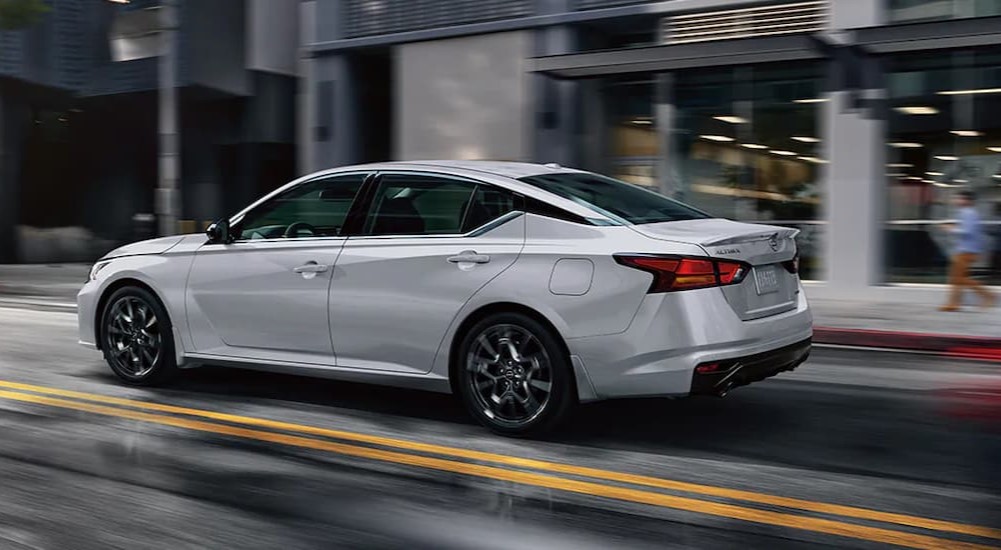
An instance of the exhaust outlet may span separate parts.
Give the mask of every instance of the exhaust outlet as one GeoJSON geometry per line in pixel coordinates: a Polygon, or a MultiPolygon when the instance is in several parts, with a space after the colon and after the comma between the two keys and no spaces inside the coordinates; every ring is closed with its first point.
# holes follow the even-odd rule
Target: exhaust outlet
{"type": "Polygon", "coordinates": [[[733,389],[734,385],[732,381],[728,381],[722,385],[716,392],[716,396],[720,398],[725,398],[729,393],[733,389]]]}

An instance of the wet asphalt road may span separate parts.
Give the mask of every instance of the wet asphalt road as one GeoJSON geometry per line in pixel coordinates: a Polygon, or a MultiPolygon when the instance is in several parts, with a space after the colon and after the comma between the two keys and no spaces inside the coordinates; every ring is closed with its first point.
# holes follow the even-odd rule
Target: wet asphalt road
{"type": "Polygon", "coordinates": [[[727,399],[625,400],[584,406],[565,429],[544,439],[516,440],[495,437],[470,422],[450,396],[228,369],[197,369],[167,388],[139,389],[119,385],[98,354],[76,345],[75,316],[64,312],[0,307],[0,549],[211,548],[725,548],[882,547],[891,542],[918,547],[1001,546],[1001,430],[990,422],[957,417],[948,390],[1001,384],[1001,366],[911,355],[820,349],[799,371],[736,390],[727,399]],[[879,515],[871,511],[905,514],[904,518],[879,515]],[[615,472],[647,476],[623,479],[615,472]],[[236,416],[211,418],[211,411],[236,416]]]}

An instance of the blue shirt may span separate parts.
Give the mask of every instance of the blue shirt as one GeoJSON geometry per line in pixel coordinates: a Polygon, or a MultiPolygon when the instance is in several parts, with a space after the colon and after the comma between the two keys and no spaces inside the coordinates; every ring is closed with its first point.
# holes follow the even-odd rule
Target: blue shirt
{"type": "Polygon", "coordinates": [[[985,238],[977,211],[972,207],[964,207],[959,214],[959,225],[957,229],[957,235],[958,237],[956,249],[957,253],[963,253],[982,254],[985,249],[985,238]]]}

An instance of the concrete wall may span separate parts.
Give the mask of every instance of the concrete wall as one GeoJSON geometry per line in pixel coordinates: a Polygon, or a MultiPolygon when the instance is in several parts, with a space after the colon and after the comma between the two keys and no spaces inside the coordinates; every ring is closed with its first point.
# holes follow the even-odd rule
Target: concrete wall
{"type": "Polygon", "coordinates": [[[299,8],[300,0],[249,0],[247,22],[247,68],[251,70],[270,72],[293,76],[298,74],[299,21],[300,13],[299,8]]]}
{"type": "Polygon", "coordinates": [[[408,44],[397,47],[394,71],[396,127],[393,157],[400,159],[439,158],[521,160],[530,158],[529,109],[529,82],[524,61],[532,55],[533,37],[529,32],[520,31],[408,44]]]}

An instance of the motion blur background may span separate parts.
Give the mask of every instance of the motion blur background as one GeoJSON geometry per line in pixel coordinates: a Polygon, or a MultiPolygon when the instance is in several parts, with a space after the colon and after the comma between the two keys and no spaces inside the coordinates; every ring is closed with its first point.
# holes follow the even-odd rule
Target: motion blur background
{"type": "Polygon", "coordinates": [[[301,174],[344,164],[395,159],[440,158],[547,161],[604,172],[683,200],[721,216],[799,227],[805,279],[822,282],[815,292],[857,295],[859,291],[903,292],[944,282],[949,241],[939,225],[954,215],[948,199],[959,189],[975,189],[985,219],[994,221],[1001,180],[1001,45],[1001,0],[811,0],[807,1],[681,0],[170,0],[4,0],[46,6],[37,18],[0,33],[0,263],[88,262],[118,244],[157,233],[156,216],[175,215],[177,231],[195,231],[301,174]],[[173,174],[176,159],[163,116],[178,123],[178,192],[158,201],[158,181],[173,174]],[[161,41],[165,7],[176,10],[175,41],[161,41]],[[176,70],[176,80],[163,79],[162,52],[176,70]],[[176,87],[176,101],[162,101],[161,90],[176,87]]]}

